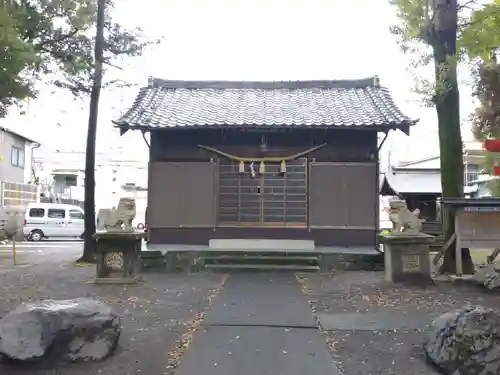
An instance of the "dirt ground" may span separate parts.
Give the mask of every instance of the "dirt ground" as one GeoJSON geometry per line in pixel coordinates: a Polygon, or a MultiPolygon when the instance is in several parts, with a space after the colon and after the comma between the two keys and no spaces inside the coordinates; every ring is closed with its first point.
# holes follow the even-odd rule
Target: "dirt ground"
{"type": "MultiPolygon", "coordinates": [[[[427,317],[430,325],[433,317],[468,304],[475,304],[498,308],[500,304],[500,296],[489,294],[471,285],[458,285],[450,283],[441,283],[424,287],[395,286],[385,282],[383,272],[337,271],[330,274],[309,274],[301,275],[307,293],[310,297],[312,310],[318,313],[338,314],[353,313],[375,313],[379,312],[396,315],[406,313],[410,315],[415,313],[427,317]]],[[[356,330],[348,331],[328,331],[324,334],[336,364],[348,375],[388,375],[395,374],[418,375],[436,374],[433,368],[427,366],[423,357],[422,345],[426,328],[415,330],[388,329],[377,331],[356,330]]]]}
{"type": "Polygon", "coordinates": [[[58,299],[69,299],[79,297],[89,297],[109,302],[123,317],[123,327],[119,348],[114,356],[102,363],[78,364],[54,369],[14,368],[4,362],[0,362],[0,374],[61,375],[126,375],[149,374],[153,375],[170,374],[172,369],[167,366],[175,361],[188,344],[193,330],[209,303],[210,298],[216,294],[222,283],[223,276],[203,273],[191,274],[144,274],[144,284],[135,286],[95,285],[86,282],[94,276],[94,267],[75,267],[69,259],[52,264],[42,264],[26,268],[18,268],[14,270],[5,266],[0,274],[0,317],[22,302],[49,298],[58,299]]]}
{"type": "MultiPolygon", "coordinates": [[[[29,267],[20,267],[13,269],[8,259],[0,263],[0,317],[22,302],[51,298],[60,299],[87,297],[103,300],[111,304],[123,317],[123,330],[119,348],[115,355],[102,363],[78,364],[53,369],[15,368],[0,361],[0,374],[61,375],[129,375],[135,374],[171,375],[173,371],[171,364],[176,362],[189,344],[193,332],[224,280],[223,275],[205,273],[187,274],[144,274],[145,282],[137,286],[95,285],[87,283],[94,275],[94,267],[74,267],[74,255],[68,254],[53,262],[45,262],[29,267]]],[[[482,290],[471,286],[443,283],[422,287],[395,286],[384,281],[383,272],[337,271],[329,274],[308,273],[300,276],[306,293],[310,297],[312,312],[320,314],[357,314],[378,312],[396,315],[405,312],[422,314],[431,324],[432,318],[444,312],[469,304],[478,304],[491,307],[500,307],[500,295],[485,294],[482,290]]],[[[388,329],[377,331],[358,330],[325,331],[324,335],[335,362],[346,375],[389,375],[396,374],[417,375],[436,374],[434,370],[426,365],[423,359],[422,344],[425,333],[424,328],[416,330],[388,329]]]]}

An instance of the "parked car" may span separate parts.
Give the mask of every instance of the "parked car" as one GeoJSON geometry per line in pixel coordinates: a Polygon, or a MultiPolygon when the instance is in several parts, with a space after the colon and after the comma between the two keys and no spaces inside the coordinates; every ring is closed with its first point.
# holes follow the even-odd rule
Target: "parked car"
{"type": "Polygon", "coordinates": [[[23,230],[24,237],[30,241],[39,241],[45,238],[57,237],[74,238],[83,238],[84,226],[84,211],[78,206],[64,204],[46,203],[29,203],[26,211],[23,230]]]}

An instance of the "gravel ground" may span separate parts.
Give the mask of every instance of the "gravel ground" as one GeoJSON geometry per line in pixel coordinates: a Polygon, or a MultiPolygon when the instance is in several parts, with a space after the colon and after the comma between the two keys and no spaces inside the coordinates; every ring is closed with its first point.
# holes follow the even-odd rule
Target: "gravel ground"
{"type": "MultiPolygon", "coordinates": [[[[429,324],[433,317],[468,304],[479,304],[485,306],[498,308],[500,304],[500,296],[484,293],[478,288],[468,285],[458,285],[450,283],[440,283],[426,287],[395,286],[384,281],[383,272],[341,271],[328,274],[306,274],[298,277],[303,283],[304,292],[310,296],[313,312],[334,314],[357,313],[403,313],[413,314],[417,311],[429,317],[429,324]]],[[[325,331],[324,335],[336,363],[346,375],[380,375],[397,374],[418,375],[437,374],[434,370],[426,365],[421,347],[425,334],[424,330],[401,330],[370,331],[325,331]]]]}
{"type": "Polygon", "coordinates": [[[176,362],[189,343],[193,332],[212,298],[218,291],[223,281],[223,276],[203,273],[191,274],[144,274],[144,283],[135,286],[95,285],[85,282],[93,277],[95,272],[93,267],[76,267],[67,259],[50,265],[45,263],[31,267],[12,269],[8,267],[0,267],[0,317],[22,302],[49,298],[60,299],[67,299],[79,297],[89,297],[109,302],[123,317],[123,329],[118,350],[113,357],[101,363],[77,364],[54,369],[14,368],[4,362],[0,362],[0,374],[24,373],[34,375],[123,375],[140,374],[153,375],[171,374],[171,369],[168,365],[176,362]]]}

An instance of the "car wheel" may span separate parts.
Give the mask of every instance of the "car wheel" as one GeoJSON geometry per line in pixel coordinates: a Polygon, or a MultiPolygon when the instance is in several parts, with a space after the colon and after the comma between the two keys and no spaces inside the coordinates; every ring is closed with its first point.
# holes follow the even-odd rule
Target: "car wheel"
{"type": "Polygon", "coordinates": [[[30,233],[30,237],[31,241],[33,241],[37,242],[42,240],[44,236],[43,232],[40,230],[34,230],[30,233]]]}

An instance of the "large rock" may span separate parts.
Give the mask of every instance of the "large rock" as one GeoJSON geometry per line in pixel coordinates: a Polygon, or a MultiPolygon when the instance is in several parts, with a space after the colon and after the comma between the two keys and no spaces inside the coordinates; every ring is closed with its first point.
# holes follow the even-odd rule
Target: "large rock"
{"type": "Polygon", "coordinates": [[[120,319],[107,304],[90,299],[81,298],[72,300],[47,300],[37,303],[24,304],[9,313],[0,320],[0,353],[10,359],[24,361],[34,361],[42,359],[78,361],[101,361],[114,353],[121,331],[121,323],[120,319]]]}
{"type": "Polygon", "coordinates": [[[444,314],[433,322],[424,346],[427,358],[445,374],[462,375],[493,375],[500,374],[500,311],[480,306],[468,306],[463,308],[444,314]]]}
{"type": "Polygon", "coordinates": [[[500,291],[500,270],[497,265],[489,265],[487,268],[479,272],[475,275],[475,279],[478,284],[483,287],[491,291],[500,291]]]}

